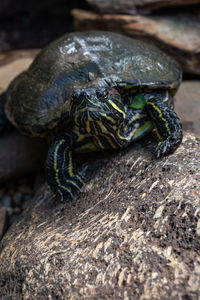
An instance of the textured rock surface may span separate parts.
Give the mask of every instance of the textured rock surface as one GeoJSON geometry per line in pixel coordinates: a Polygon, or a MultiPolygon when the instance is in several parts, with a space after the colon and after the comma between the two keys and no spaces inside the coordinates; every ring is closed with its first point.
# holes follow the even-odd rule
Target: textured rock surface
{"type": "Polygon", "coordinates": [[[102,30],[108,30],[117,32],[155,44],[170,55],[175,57],[182,67],[185,73],[196,74],[200,74],[200,34],[199,36],[200,28],[199,18],[182,16],[153,16],[149,17],[141,16],[132,16],[116,14],[106,14],[102,15],[87,11],[75,9],[71,11],[74,17],[74,24],[75,30],[93,30],[97,29],[102,30]]]}
{"type": "Polygon", "coordinates": [[[81,194],[77,192],[74,200],[67,199],[63,204],[53,199],[48,187],[44,186],[30,202],[23,213],[19,222],[12,226],[3,239],[0,246],[0,294],[4,298],[9,296],[15,299],[95,299],[198,299],[200,280],[200,192],[199,188],[200,172],[200,151],[199,143],[193,135],[185,133],[183,142],[175,153],[156,161],[152,152],[152,146],[147,139],[143,143],[143,147],[138,143],[122,152],[100,156],[89,163],[87,184],[81,194]]]}

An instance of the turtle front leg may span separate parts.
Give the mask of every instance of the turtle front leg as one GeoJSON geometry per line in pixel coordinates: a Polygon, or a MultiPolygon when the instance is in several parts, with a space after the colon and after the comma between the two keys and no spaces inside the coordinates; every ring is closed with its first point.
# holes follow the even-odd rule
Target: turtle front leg
{"type": "Polygon", "coordinates": [[[155,126],[156,132],[159,138],[159,142],[156,148],[156,156],[159,157],[164,154],[171,153],[178,147],[182,140],[182,127],[179,119],[176,113],[171,107],[172,105],[172,100],[171,96],[166,93],[158,93],[154,95],[145,95],[146,103],[146,107],[149,114],[155,126]]]}
{"type": "Polygon", "coordinates": [[[73,169],[72,152],[72,148],[74,147],[74,143],[73,139],[70,135],[64,134],[54,139],[49,149],[45,165],[45,167],[47,182],[56,197],[63,201],[64,197],[69,194],[73,197],[72,186],[80,190],[80,185],[84,185],[81,174],[75,174],[73,169]]]}

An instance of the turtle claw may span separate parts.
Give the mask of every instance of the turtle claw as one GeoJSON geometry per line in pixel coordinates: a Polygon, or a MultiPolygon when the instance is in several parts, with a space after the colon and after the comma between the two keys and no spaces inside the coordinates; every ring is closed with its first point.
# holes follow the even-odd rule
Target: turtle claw
{"type": "Polygon", "coordinates": [[[156,148],[156,157],[159,158],[159,157],[167,152],[167,150],[170,146],[169,140],[167,138],[167,140],[159,142],[156,148]]]}
{"type": "Polygon", "coordinates": [[[75,176],[77,179],[78,180],[83,184],[84,184],[84,181],[83,181],[86,177],[83,173],[85,172],[83,171],[80,172],[76,175],[75,176]]]}
{"type": "Polygon", "coordinates": [[[55,191],[54,192],[54,193],[57,199],[58,197],[60,201],[63,202],[65,197],[69,194],[70,195],[72,199],[74,199],[74,195],[73,194],[70,186],[66,187],[65,186],[61,186],[55,191]]]}
{"type": "Polygon", "coordinates": [[[81,189],[84,184],[83,180],[82,179],[80,174],[75,175],[71,176],[64,178],[63,177],[62,183],[63,184],[58,186],[56,191],[53,192],[56,194],[57,198],[59,198],[62,203],[64,199],[67,195],[70,195],[72,199],[74,199],[74,195],[72,191],[72,188],[76,188],[77,190],[81,191],[81,189]],[[81,183],[81,187],[80,185],[81,183]]]}
{"type": "Polygon", "coordinates": [[[80,182],[82,186],[84,185],[84,181],[82,180],[81,175],[79,172],[78,174],[67,178],[65,178],[65,181],[67,184],[68,185],[74,186],[76,188],[80,191],[81,191],[81,187],[79,186],[80,182]]]}
{"type": "Polygon", "coordinates": [[[171,136],[166,139],[167,140],[161,141],[159,142],[156,148],[156,157],[159,158],[159,157],[168,153],[172,153],[177,147],[180,143],[182,139],[182,134],[177,136],[177,134],[172,136],[171,136]]]}
{"type": "Polygon", "coordinates": [[[145,95],[147,103],[146,106],[148,112],[155,126],[157,135],[160,140],[156,148],[156,157],[158,158],[162,155],[166,154],[171,153],[178,147],[181,142],[182,138],[182,129],[180,121],[177,115],[169,105],[172,101],[171,96],[167,93],[162,92],[160,93],[158,92],[153,95],[149,94],[145,95]]]}

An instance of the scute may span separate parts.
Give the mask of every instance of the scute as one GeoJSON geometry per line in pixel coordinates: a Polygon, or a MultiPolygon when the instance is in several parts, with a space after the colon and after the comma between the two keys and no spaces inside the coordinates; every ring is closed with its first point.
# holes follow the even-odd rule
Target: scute
{"type": "Polygon", "coordinates": [[[6,110],[8,118],[24,133],[35,134],[40,135],[48,129],[57,126],[63,119],[67,120],[70,106],[71,96],[73,90],[91,87],[99,88],[107,85],[114,86],[125,86],[127,85],[140,86],[147,88],[158,88],[172,90],[176,90],[180,84],[181,78],[181,72],[177,63],[155,47],[147,44],[115,33],[98,31],[69,33],[68,34],[53,42],[41,51],[27,71],[17,77],[11,84],[7,93],[7,99],[6,110]]]}

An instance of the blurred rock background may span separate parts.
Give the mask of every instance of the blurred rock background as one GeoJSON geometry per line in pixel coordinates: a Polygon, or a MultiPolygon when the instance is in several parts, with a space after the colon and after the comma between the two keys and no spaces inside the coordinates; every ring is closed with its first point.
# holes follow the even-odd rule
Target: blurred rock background
{"type": "Polygon", "coordinates": [[[2,51],[14,49],[39,48],[45,45],[52,40],[65,33],[75,30],[85,30],[98,29],[115,31],[153,43],[175,57],[181,64],[186,74],[200,74],[200,0],[194,0],[131,0],[76,0],[72,1],[60,0],[27,1],[1,0],[0,7],[0,50],[2,51]]]}
{"type": "MultiPolygon", "coordinates": [[[[176,107],[183,123],[183,128],[195,132],[196,136],[200,136],[200,90],[199,86],[200,68],[200,0],[100,0],[45,0],[41,1],[27,0],[0,0],[0,92],[3,93],[12,79],[29,65],[41,47],[63,34],[68,32],[97,29],[114,31],[155,44],[177,60],[182,66],[184,80],[176,97],[176,107]]],[[[29,140],[25,141],[19,137],[16,133],[12,133],[15,137],[16,146],[13,152],[12,136],[1,139],[0,144],[1,151],[0,158],[0,238],[11,223],[15,220],[25,204],[34,194],[38,187],[45,180],[42,168],[46,151],[38,151],[43,145],[36,144],[32,147],[33,153],[24,144],[29,144],[29,140]],[[23,166],[16,171],[15,164],[23,166]],[[7,154],[12,152],[11,159],[7,154]]]]}
{"type": "Polygon", "coordinates": [[[95,11],[78,10],[74,9],[72,13],[74,17],[75,30],[98,29],[115,31],[142,40],[155,44],[160,48],[178,60],[186,74],[200,74],[200,34],[200,24],[199,20],[200,14],[200,8],[198,4],[200,1],[156,1],[152,0],[134,1],[129,0],[125,1],[119,0],[112,1],[92,0],[88,0],[88,2],[95,11]]]}
{"type": "Polygon", "coordinates": [[[87,6],[84,2],[84,0],[75,0],[71,1],[63,0],[44,0],[40,1],[36,0],[28,0],[30,1],[22,0],[17,1],[11,0],[1,0],[0,5],[0,47],[1,51],[16,49],[40,48],[52,40],[65,33],[73,30],[73,18],[70,13],[71,9],[78,7],[79,8],[86,8],[87,6]]]}

